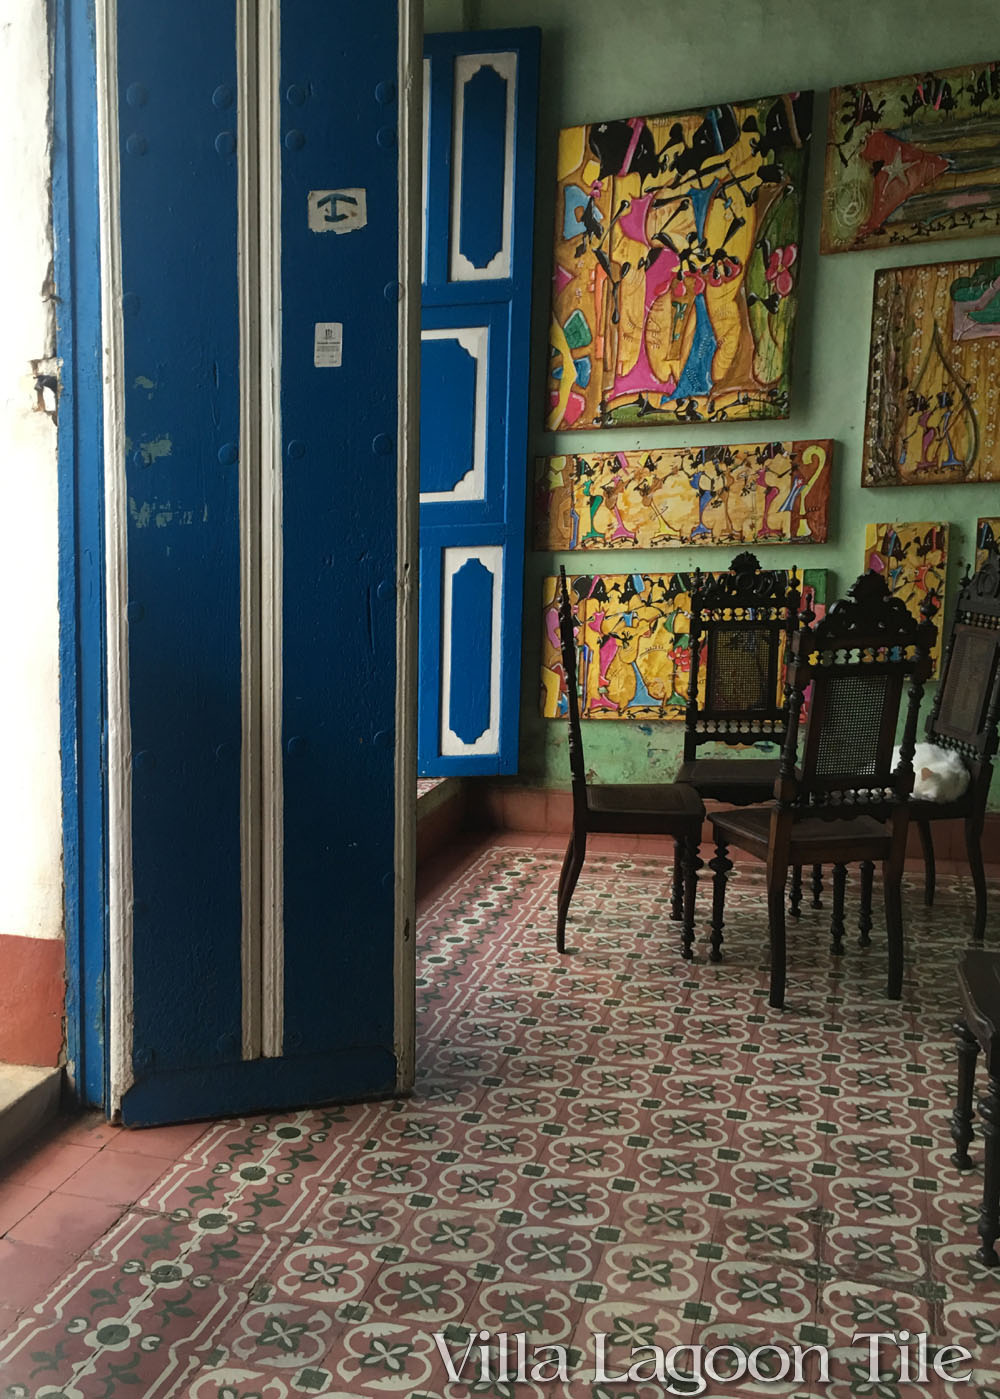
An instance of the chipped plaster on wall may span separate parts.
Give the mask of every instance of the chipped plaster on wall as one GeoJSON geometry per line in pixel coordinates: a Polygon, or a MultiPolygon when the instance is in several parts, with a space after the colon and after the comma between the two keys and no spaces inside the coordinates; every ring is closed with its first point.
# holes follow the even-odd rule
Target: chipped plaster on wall
{"type": "Polygon", "coordinates": [[[0,222],[0,499],[0,627],[5,665],[0,704],[0,934],[50,938],[62,936],[61,801],[59,757],[56,424],[35,391],[35,363],[47,362],[54,352],[54,302],[50,192],[51,165],[50,54],[45,0],[5,0],[0,28],[0,117],[5,138],[0,145],[0,187],[4,192],[4,217],[0,222]]]}

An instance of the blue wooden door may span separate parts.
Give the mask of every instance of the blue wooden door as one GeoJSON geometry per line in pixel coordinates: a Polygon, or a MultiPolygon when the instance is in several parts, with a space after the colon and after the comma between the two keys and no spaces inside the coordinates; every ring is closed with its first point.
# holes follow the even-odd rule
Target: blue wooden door
{"type": "Polygon", "coordinates": [[[528,382],[539,32],[533,29],[426,36],[424,54],[425,208],[421,351],[420,616],[419,772],[423,775],[511,773],[517,769],[525,510],[528,382]]]}
{"type": "Polygon", "coordinates": [[[370,0],[363,6],[285,0],[274,10],[280,34],[271,108],[251,84],[268,81],[267,35],[251,38],[260,60],[237,62],[237,29],[258,7],[196,0],[119,0],[118,7],[128,619],[128,714],[132,743],[130,875],[134,893],[121,1109],[125,1122],[156,1122],[390,1092],[398,1081],[394,1016],[396,621],[400,273],[396,0],[370,0]],[[280,247],[269,294],[262,266],[280,247]],[[260,101],[260,119],[241,120],[241,105],[260,101]],[[259,330],[278,305],[270,337],[259,330]]]}

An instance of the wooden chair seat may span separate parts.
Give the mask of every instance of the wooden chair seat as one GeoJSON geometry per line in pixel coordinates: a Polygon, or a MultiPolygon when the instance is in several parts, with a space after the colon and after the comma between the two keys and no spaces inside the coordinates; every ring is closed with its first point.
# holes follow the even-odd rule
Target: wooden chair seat
{"type": "MultiPolygon", "coordinates": [[[[678,783],[662,785],[645,785],[623,784],[588,786],[587,793],[588,809],[599,819],[605,816],[646,817],[672,827],[679,824],[678,834],[698,833],[696,827],[704,819],[705,809],[702,800],[692,787],[678,783]]],[[[675,834],[674,830],[665,830],[665,834],[675,834]]]]}
{"type": "Polygon", "coordinates": [[[1000,1267],[996,1246],[1000,1233],[1000,952],[972,949],[964,953],[958,969],[958,984],[963,1016],[955,1025],[958,1042],[958,1092],[950,1131],[956,1148],[952,1161],[961,1171],[973,1168],[968,1148],[973,1136],[972,1105],[976,1060],[981,1049],[988,1077],[987,1091],[978,1103],[984,1138],[984,1191],[978,1230],[982,1243],[977,1257],[988,1267],[1000,1267]]]}
{"type": "MultiPolygon", "coordinates": [[[[834,823],[820,818],[808,818],[796,821],[789,830],[789,845],[792,864],[806,864],[821,860],[846,864],[858,861],[884,858],[891,847],[891,832],[884,824],[870,817],[862,815],[846,820],[839,820],[834,823]]],[[[713,817],[713,827],[723,835],[729,844],[736,844],[766,858],[770,835],[771,813],[765,807],[721,813],[713,817]]]]}
{"type": "Polygon", "coordinates": [[[675,781],[692,785],[703,797],[743,805],[768,802],[773,798],[774,785],[779,773],[780,759],[696,758],[683,763],[676,776],[675,781]]]}

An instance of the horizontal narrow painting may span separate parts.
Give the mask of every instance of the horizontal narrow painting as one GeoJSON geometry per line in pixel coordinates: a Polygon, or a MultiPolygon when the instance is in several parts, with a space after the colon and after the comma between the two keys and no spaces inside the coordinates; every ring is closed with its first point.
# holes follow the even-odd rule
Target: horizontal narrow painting
{"type": "MultiPolygon", "coordinates": [[[[567,578],[576,621],[578,682],[583,719],[657,720],[683,720],[688,696],[691,665],[690,632],[690,593],[695,577],[693,572],[645,574],[579,575],[567,578]]],[[[558,577],[543,579],[543,608],[541,713],[546,718],[567,718],[568,706],[558,627],[558,577]]],[[[802,602],[820,617],[825,612],[827,571],[818,569],[803,572],[802,602]]]]}
{"type": "Polygon", "coordinates": [[[782,418],[788,414],[791,335],[797,297],[805,175],[812,116],[812,93],[803,92],[658,116],[608,121],[563,129],[559,138],[548,428],[587,429],[619,425],[782,418]]]}
{"type": "Polygon", "coordinates": [[[862,485],[914,485],[982,482],[1000,479],[1000,256],[982,259],[887,269],[876,272],[862,485]]]}
{"type": "Polygon", "coordinates": [[[536,475],[535,548],[556,550],[675,547],[763,543],[821,543],[827,541],[832,441],[822,440],[625,452],[575,454],[538,459],[536,475]]]}
{"type": "Polygon", "coordinates": [[[979,570],[985,562],[989,553],[1000,551],[1000,517],[980,517],[977,522],[975,565],[975,571],[979,570]]]}
{"type": "Polygon", "coordinates": [[[942,603],[936,618],[937,636],[933,652],[933,674],[937,675],[940,656],[948,550],[948,525],[944,523],[889,523],[866,525],[864,568],[882,574],[892,595],[902,599],[913,616],[919,619],[921,607],[929,592],[934,591],[942,603]]]}
{"type": "Polygon", "coordinates": [[[994,233],[1000,228],[1000,63],[993,61],[940,71],[860,83],[833,89],[830,102],[821,235],[822,252],[835,252],[994,233]]]}

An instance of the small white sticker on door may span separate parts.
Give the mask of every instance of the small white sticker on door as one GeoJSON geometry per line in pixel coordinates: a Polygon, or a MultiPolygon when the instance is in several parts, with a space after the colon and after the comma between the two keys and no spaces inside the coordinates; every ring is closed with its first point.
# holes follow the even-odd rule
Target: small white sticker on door
{"type": "Polygon", "coordinates": [[[308,226],[311,231],[320,232],[347,233],[364,227],[367,223],[366,192],[365,188],[348,188],[336,190],[322,190],[310,191],[308,197],[308,226]]]}
{"type": "Polygon", "coordinates": [[[314,341],[314,367],[338,367],[342,364],[343,323],[316,323],[314,341]]]}

